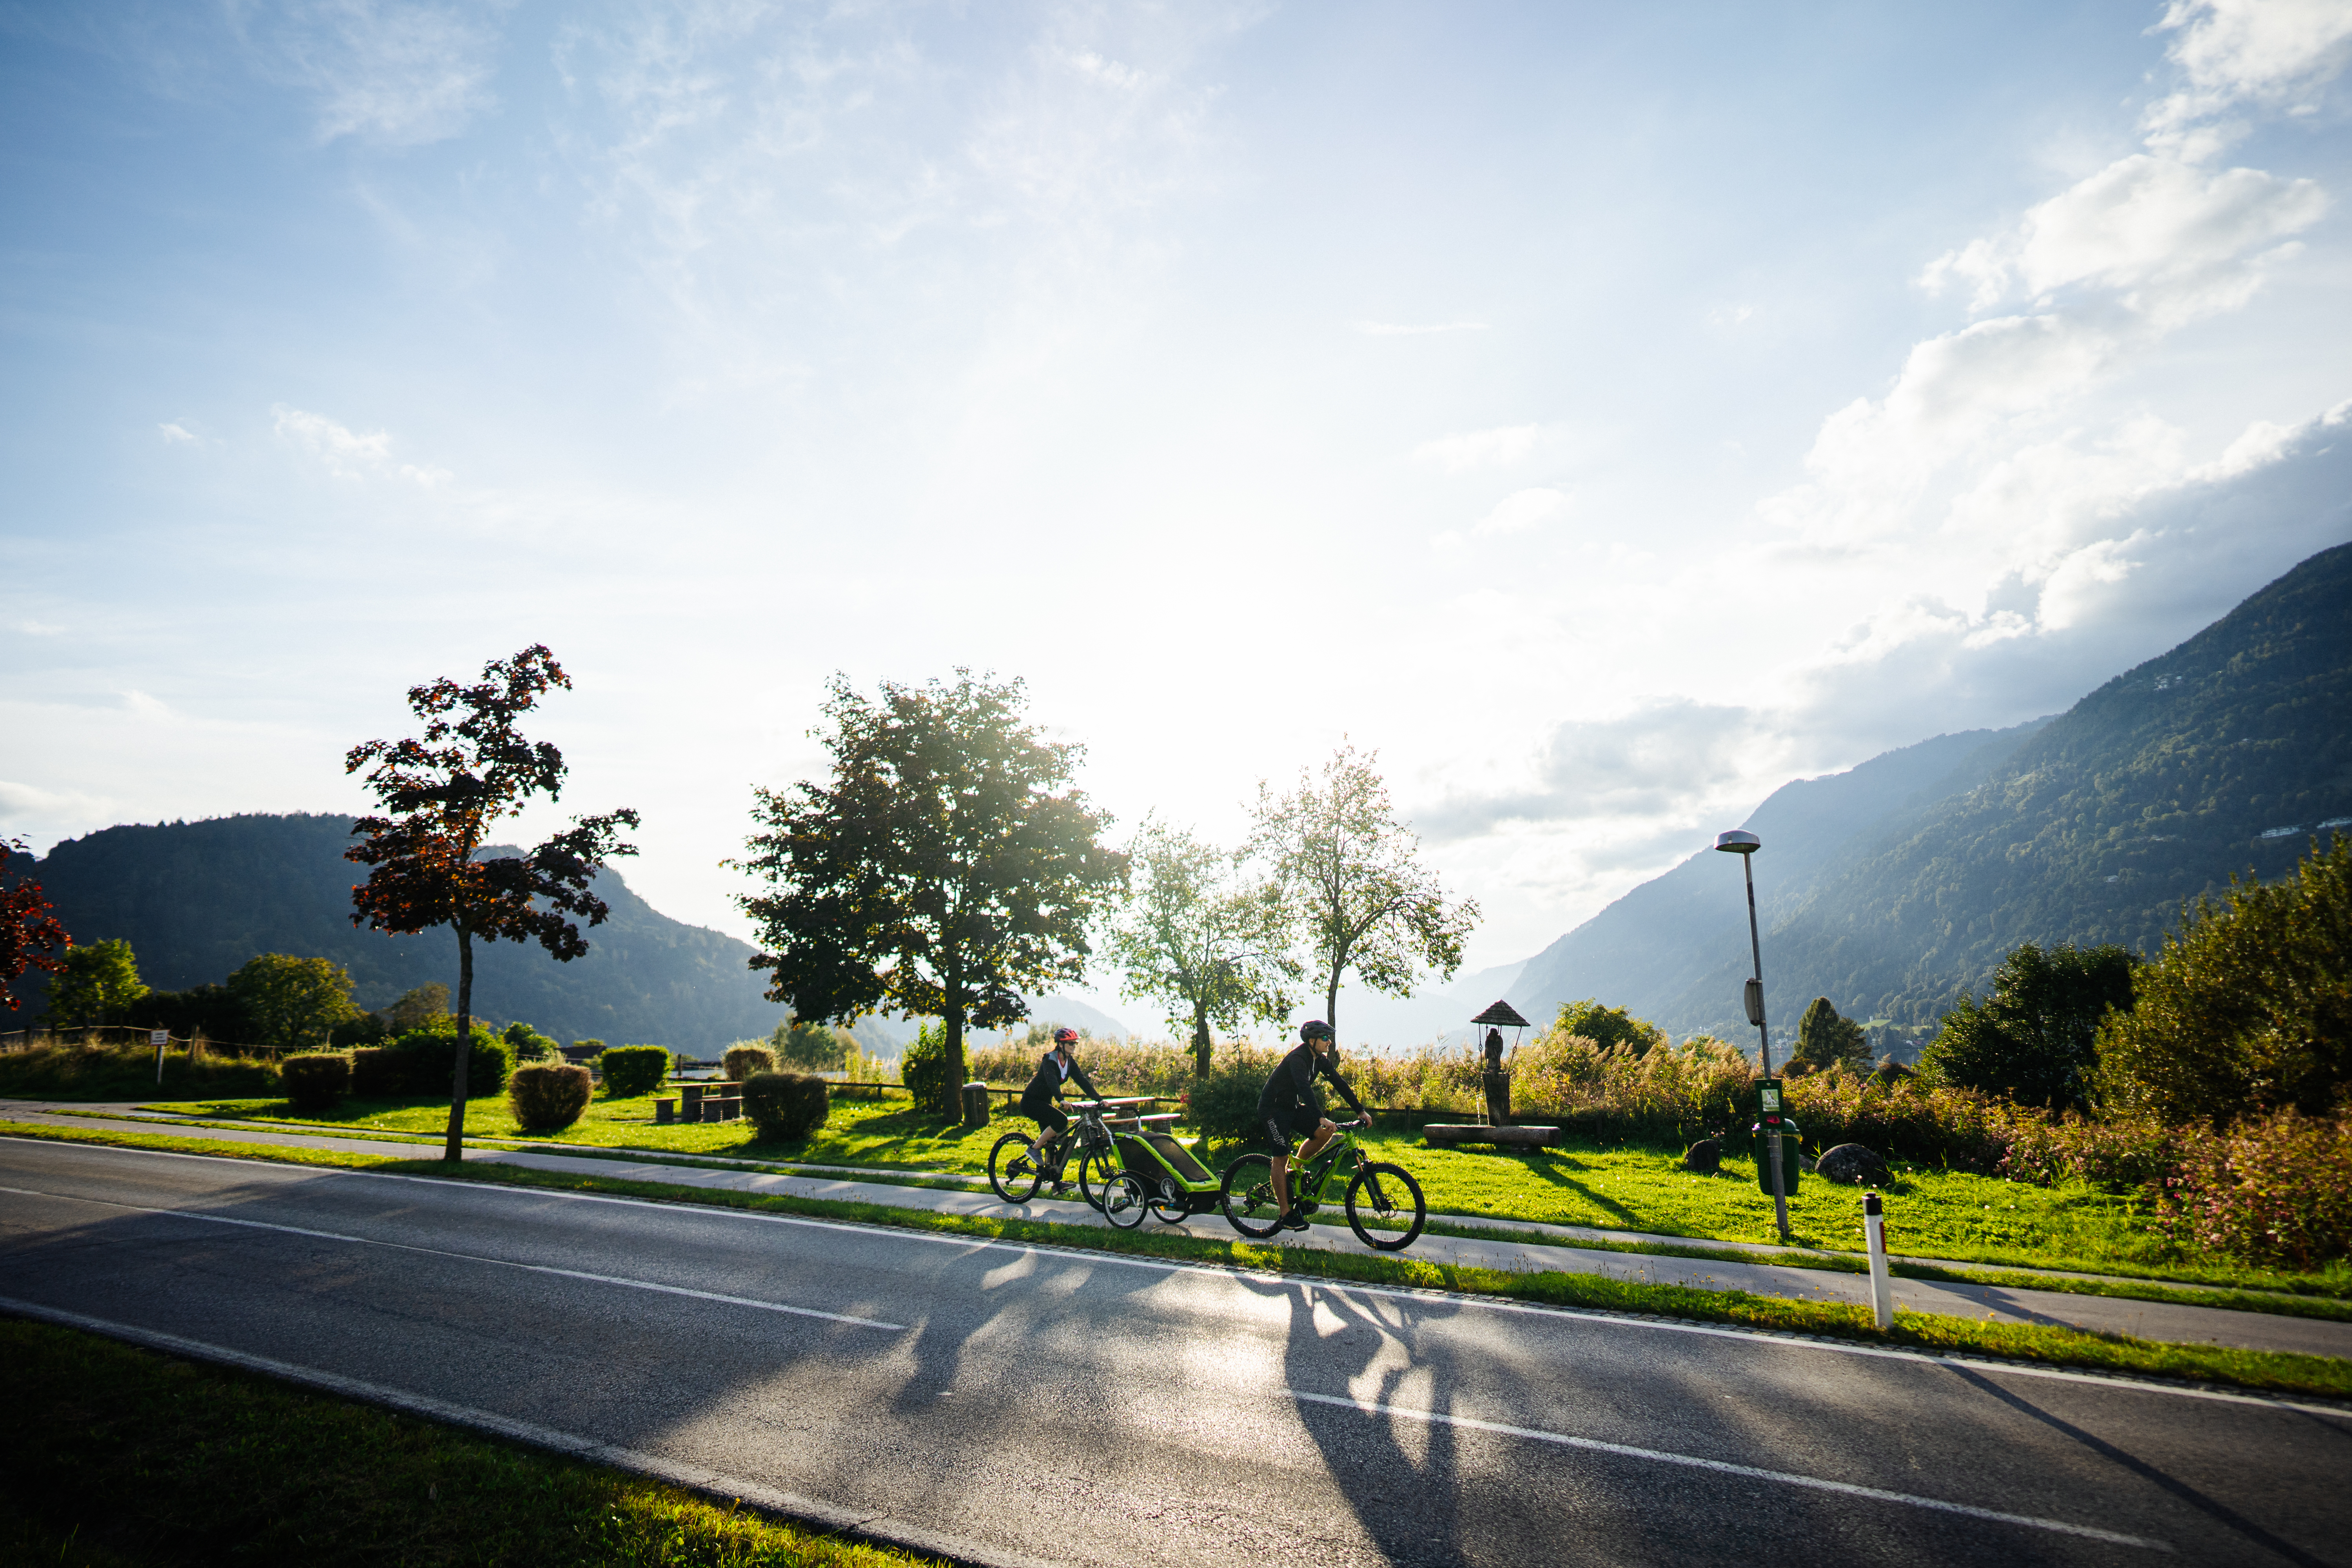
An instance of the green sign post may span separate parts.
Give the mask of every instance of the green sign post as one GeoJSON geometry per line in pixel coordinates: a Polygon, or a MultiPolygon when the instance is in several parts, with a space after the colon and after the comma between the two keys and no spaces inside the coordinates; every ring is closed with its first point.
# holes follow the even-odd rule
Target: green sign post
{"type": "MultiPolygon", "coordinates": [[[[1738,855],[1742,862],[1751,939],[1752,976],[1743,986],[1743,1005],[1749,1021],[1759,1029],[1761,1073],[1759,1129],[1764,1146],[1761,1152],[1765,1166],[1769,1167],[1769,1187],[1775,1203],[1778,1230],[1783,1244],[1791,1240],[1787,1206],[1793,1160],[1785,1166],[1780,1082],[1773,1075],[1761,975],[1760,949],[1752,871],[1752,857],[1760,847],[1760,839],[1749,831],[1736,829],[1718,834],[1716,849],[1738,855]]],[[[1766,1172],[1759,1169],[1759,1179],[1767,1179],[1766,1172]]]]}

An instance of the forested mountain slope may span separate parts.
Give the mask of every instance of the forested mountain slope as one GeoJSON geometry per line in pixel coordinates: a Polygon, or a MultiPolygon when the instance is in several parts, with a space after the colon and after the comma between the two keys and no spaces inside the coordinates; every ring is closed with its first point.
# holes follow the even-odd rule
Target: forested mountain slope
{"type": "MultiPolygon", "coordinates": [[[[259,952],[327,956],[352,973],[360,1005],[379,1008],[407,989],[436,980],[457,986],[457,944],[446,931],[399,938],[351,925],[351,889],[366,869],[342,859],[353,818],[325,815],[245,816],[195,822],[118,826],[59,844],[32,867],[76,941],[129,940],[149,985],[173,990],[219,980],[259,952]]],[[[620,874],[607,869],[594,885],[613,911],[603,925],[585,931],[591,952],[568,964],[556,962],[535,944],[477,943],[474,1004],[478,1015],[500,1021],[521,1018],[565,1042],[593,1037],[614,1043],[650,1043],[694,1052],[771,1032],[785,1015],[762,998],[762,978],[745,967],[753,949],[735,938],[664,917],[629,889],[620,874]]]]}
{"type": "MultiPolygon", "coordinates": [[[[1789,1034],[1809,998],[1827,994],[1845,1015],[1925,1030],[1962,990],[1979,990],[2001,956],[2023,942],[2119,942],[2153,955],[2187,900],[2223,890],[2231,873],[2269,879],[2289,872],[2312,841],[2352,822],[2352,545],[2318,553],[2178,647],[2109,681],[2057,719],[1994,736],[1896,807],[1872,811],[1888,794],[1864,788],[1874,769],[1969,738],[1949,736],[1778,792],[1747,823],[1767,846],[1756,861],[1770,1013],[1789,1034]]],[[[1683,1034],[1703,1029],[1748,1042],[1738,999],[1748,962],[1736,865],[1703,850],[1567,935],[1531,964],[1513,1000],[1557,1007],[1556,999],[1598,994],[1683,1034]]]]}

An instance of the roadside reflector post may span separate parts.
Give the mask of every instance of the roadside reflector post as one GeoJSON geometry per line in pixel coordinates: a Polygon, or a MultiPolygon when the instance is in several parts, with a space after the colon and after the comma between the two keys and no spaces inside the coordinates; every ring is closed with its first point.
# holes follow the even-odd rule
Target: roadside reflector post
{"type": "Polygon", "coordinates": [[[1867,1243],[1872,1304],[1876,1325],[1882,1331],[1891,1329],[1894,1310],[1888,1260],[1885,1239],[1882,1198],[1876,1191],[1869,1191],[1864,1198],[1864,1226],[1867,1243]]]}

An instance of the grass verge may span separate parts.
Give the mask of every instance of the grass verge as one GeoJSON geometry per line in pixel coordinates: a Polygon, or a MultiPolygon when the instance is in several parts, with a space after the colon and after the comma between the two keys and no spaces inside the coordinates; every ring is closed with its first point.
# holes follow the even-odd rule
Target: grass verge
{"type": "Polygon", "coordinates": [[[1227,1267],[1341,1282],[1463,1293],[1558,1306],[1657,1316],[1906,1347],[2236,1385],[2259,1390],[2352,1399],[2352,1360],[2199,1344],[2178,1344],[2046,1325],[2006,1323],[1898,1310],[1891,1331],[1877,1331],[1865,1307],[1623,1280],[1592,1274],[1507,1271],[1443,1264],[1421,1258],[1257,1245],[1165,1231],[1124,1232],[1024,1220],[944,1215],[870,1204],[682,1187],[613,1175],[581,1175],[504,1165],[395,1160],[331,1151],[303,1151],[107,1131],[0,1123],[0,1133],[278,1162],[289,1154],[310,1156],[293,1163],[848,1221],[882,1226],[1227,1267]]]}
{"type": "Polygon", "coordinates": [[[915,1568],[929,1559],[740,1510],[673,1486],[234,1371],[195,1363],[54,1325],[0,1319],[0,1357],[9,1368],[11,1418],[0,1431],[0,1558],[104,1567],[223,1561],[508,1565],[597,1563],[830,1568],[915,1568]]]}

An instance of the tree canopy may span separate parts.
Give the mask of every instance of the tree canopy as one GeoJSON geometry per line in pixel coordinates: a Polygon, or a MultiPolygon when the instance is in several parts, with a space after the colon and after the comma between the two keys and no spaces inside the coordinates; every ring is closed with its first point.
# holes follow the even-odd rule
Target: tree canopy
{"type": "Polygon", "coordinates": [[[2098,1029],[2110,1009],[2131,1009],[2137,960],[2119,944],[2081,949],[2065,943],[2047,950],[2028,942],[2012,951],[1996,970],[1989,996],[1964,996],[1921,1055],[1922,1068],[1948,1083],[2011,1096],[2020,1103],[2056,1109],[2084,1106],[2089,1099],[2098,1029]]]}
{"type": "Polygon", "coordinates": [[[558,798],[568,768],[555,745],[527,741],[517,722],[551,689],[572,684],[545,645],[532,645],[510,658],[486,663],[481,682],[465,687],[446,678],[409,689],[408,705],[426,725],[422,738],[364,742],[346,754],[347,773],[367,768],[366,783],[388,815],[359,818],[352,832],[364,840],[347,851],[347,858],[373,868],[365,883],[352,889],[353,923],[404,934],[447,925],[458,938],[459,960],[453,1093],[445,1158],[460,1159],[466,1100],[474,941],[535,941],[560,962],[589,951],[572,916],[594,926],[610,912],[589,885],[604,860],[635,853],[618,835],[640,823],[634,809],[584,817],[522,856],[481,857],[488,828],[538,794],[558,798]]]}
{"type": "Polygon", "coordinates": [[[123,1021],[124,1016],[151,991],[139,976],[134,954],[129,942],[119,938],[76,945],[68,950],[49,992],[48,1011],[53,1020],[64,1024],[100,1024],[123,1021]]]}
{"type": "MultiPolygon", "coordinates": [[[[37,881],[26,877],[0,887],[0,994],[12,1012],[22,1006],[14,986],[28,972],[56,974],[64,969],[64,959],[52,950],[69,950],[72,940],[52,912],[53,907],[37,881]]],[[[12,857],[29,854],[22,839],[0,841],[0,873],[12,857]]]]}
{"type": "Polygon", "coordinates": [[[1461,963],[1463,942],[1479,917],[1475,900],[1448,900],[1436,876],[1418,862],[1418,839],[1394,815],[1385,784],[1374,767],[1378,754],[1360,755],[1344,744],[1325,765],[1319,778],[1303,769],[1296,790],[1278,797],[1261,782],[1250,847],[1271,866],[1282,895],[1298,912],[1311,968],[1326,992],[1326,1018],[1337,1031],[1337,1001],[1346,974],[1379,993],[1409,997],[1423,966],[1449,979],[1461,963]]]}
{"type": "Polygon", "coordinates": [[[1860,1072],[1869,1066],[1867,1033],[1862,1024],[1840,1015],[1828,997],[1816,996],[1801,1017],[1795,1059],[1816,1070],[1842,1065],[1860,1072]]]}
{"type": "Polygon", "coordinates": [[[2274,883],[2233,883],[2223,903],[2200,899],[2155,963],[2139,971],[2137,1000],[2129,1013],[2110,1017],[2097,1042],[2100,1099],[2112,1109],[2146,1111],[2173,1123],[2293,1108],[2315,1115],[2328,1110],[2352,1080],[2352,836],[2338,835],[2324,853],[2316,841],[2294,875],[2274,883]]]}
{"type": "Polygon", "coordinates": [[[1185,830],[1147,818],[1128,847],[1133,873],[1129,901],[1108,925],[1105,954],[1123,971],[1123,995],[1161,1003],[1171,1028],[1191,1035],[1198,1076],[1211,1071],[1213,1027],[1232,1029],[1248,1018],[1278,1023],[1294,1005],[1289,991],[1303,973],[1292,948],[1292,914],[1276,884],[1245,878],[1236,856],[1215,847],[1185,830]]]}
{"type": "Polygon", "coordinates": [[[945,1084],[963,1083],[965,1026],[1004,1027],[1026,1016],[1023,995],[1081,979],[1088,954],[1087,928],[1126,883],[1127,858],[1099,843],[1108,820],[1072,782],[1083,748],[1044,739],[1023,719],[1025,688],[960,670],[952,686],[935,679],[919,688],[885,681],[870,700],[836,674],[817,737],[833,758],[830,779],[755,793],[756,831],[736,866],[767,884],[739,901],[758,925],[762,952],[750,962],[772,975],[769,995],[804,1019],[848,1023],[875,1011],[942,1021],[945,1084]]]}
{"type": "Polygon", "coordinates": [[[347,972],[326,958],[268,953],[256,956],[229,976],[226,984],[256,1032],[256,1042],[281,1051],[308,1049],[326,1045],[333,1026],[358,1015],[351,1000],[352,983],[347,972]]]}
{"type": "Polygon", "coordinates": [[[1562,1005],[1551,1031],[1560,1037],[1583,1037],[1603,1047],[1628,1048],[1638,1056],[1667,1041],[1666,1032],[1654,1024],[1631,1016],[1628,1008],[1606,1006],[1594,997],[1562,1005]]]}

